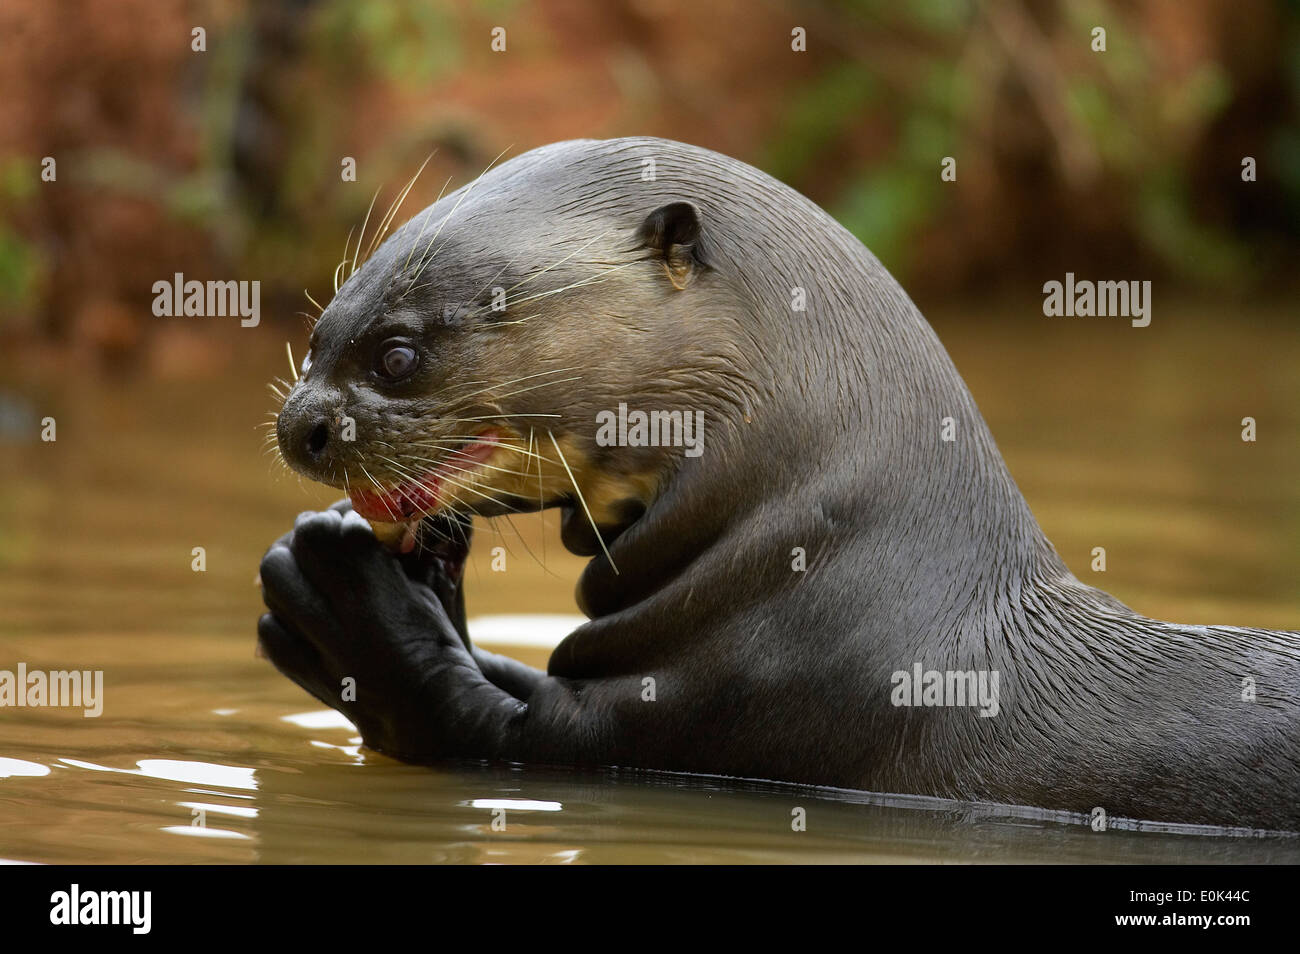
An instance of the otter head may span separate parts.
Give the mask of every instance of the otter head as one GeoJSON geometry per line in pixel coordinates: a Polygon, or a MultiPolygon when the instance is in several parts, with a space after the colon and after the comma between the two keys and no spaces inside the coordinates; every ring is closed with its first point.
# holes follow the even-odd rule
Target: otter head
{"type": "Polygon", "coordinates": [[[555,506],[565,508],[564,543],[581,555],[593,555],[651,503],[663,482],[684,459],[682,446],[620,446],[601,425],[624,406],[639,411],[714,413],[710,401],[732,389],[711,380],[736,372],[728,335],[701,328],[700,314],[723,322],[736,297],[721,291],[722,278],[709,264],[706,226],[696,205],[686,201],[637,198],[636,166],[618,174],[629,182],[624,196],[611,175],[575,175],[562,148],[550,147],[520,157],[415,215],[347,278],[315,326],[301,373],[277,418],[279,449],[294,471],[347,491],[356,510],[373,521],[406,522],[440,511],[490,516],[555,506]]]}

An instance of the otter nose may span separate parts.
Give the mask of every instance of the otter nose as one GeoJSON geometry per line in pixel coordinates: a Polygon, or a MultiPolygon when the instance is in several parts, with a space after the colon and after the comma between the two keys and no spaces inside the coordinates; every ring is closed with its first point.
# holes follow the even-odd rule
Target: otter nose
{"type": "Polygon", "coordinates": [[[329,420],[319,412],[289,413],[282,411],[278,422],[277,435],[281,453],[292,467],[310,476],[314,474],[325,464],[333,448],[334,439],[329,420]]]}
{"type": "Polygon", "coordinates": [[[322,419],[317,421],[308,434],[306,439],[305,448],[308,458],[317,462],[324,454],[330,439],[328,422],[322,419]]]}
{"type": "Polygon", "coordinates": [[[291,394],[280,413],[277,422],[277,439],[282,455],[290,466],[308,476],[315,476],[323,470],[337,449],[338,434],[335,419],[328,411],[332,403],[327,396],[305,389],[291,394]]]}

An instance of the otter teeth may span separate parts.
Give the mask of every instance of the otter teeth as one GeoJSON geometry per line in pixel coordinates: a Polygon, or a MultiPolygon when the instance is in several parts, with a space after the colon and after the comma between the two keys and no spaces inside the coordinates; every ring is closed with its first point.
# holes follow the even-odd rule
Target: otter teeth
{"type": "Polygon", "coordinates": [[[416,517],[402,522],[369,521],[377,539],[387,548],[403,554],[410,553],[416,546],[416,530],[420,518],[416,517]]]}

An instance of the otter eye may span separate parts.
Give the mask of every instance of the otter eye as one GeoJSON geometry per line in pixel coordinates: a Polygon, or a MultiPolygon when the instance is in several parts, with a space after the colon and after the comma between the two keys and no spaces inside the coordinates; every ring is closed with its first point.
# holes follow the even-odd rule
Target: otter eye
{"type": "Polygon", "coordinates": [[[388,380],[395,381],[405,377],[414,371],[418,363],[418,353],[412,345],[404,339],[389,339],[380,346],[377,369],[379,374],[388,380]]]}

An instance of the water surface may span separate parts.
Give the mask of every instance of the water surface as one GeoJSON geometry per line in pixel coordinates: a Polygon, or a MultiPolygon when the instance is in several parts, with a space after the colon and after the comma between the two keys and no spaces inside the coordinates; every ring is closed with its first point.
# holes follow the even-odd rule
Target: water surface
{"type": "MultiPolygon", "coordinates": [[[[0,709],[0,859],[43,862],[193,862],[1154,861],[1300,861],[1293,839],[1121,830],[1095,834],[1075,817],[926,800],[647,774],[468,765],[428,769],[404,766],[362,748],[352,728],[254,656],[254,626],[260,603],[253,579],[260,554],[300,510],[329,503],[334,495],[276,472],[253,425],[269,410],[264,381],[280,371],[284,334],[269,326],[232,333],[249,361],[216,376],[164,379],[73,373],[0,361],[0,668],[104,669],[106,704],[97,720],[66,709],[0,709]],[[56,443],[31,442],[25,420],[49,415],[59,422],[56,443]],[[192,548],[206,548],[206,572],[191,570],[192,548]],[[806,810],[807,831],[791,831],[793,809],[806,810]],[[492,830],[504,808],[505,831],[492,830]]],[[[1168,304],[1145,330],[1114,323],[1045,319],[1030,308],[1006,310],[996,322],[956,311],[932,316],[1039,520],[1075,573],[1151,616],[1193,622],[1300,628],[1300,383],[1300,325],[1285,311],[1168,304]],[[1242,443],[1240,420],[1256,418],[1259,441],[1242,443]],[[1107,549],[1106,573],[1089,570],[1096,546],[1107,549]]],[[[552,521],[531,517],[480,529],[467,584],[470,614],[573,613],[572,586],[582,562],[561,549],[552,521]],[[508,547],[507,572],[493,573],[485,556],[491,539],[508,547]]],[[[518,647],[514,654],[543,666],[545,650],[518,647]]]]}

